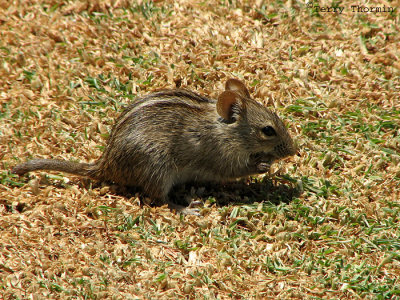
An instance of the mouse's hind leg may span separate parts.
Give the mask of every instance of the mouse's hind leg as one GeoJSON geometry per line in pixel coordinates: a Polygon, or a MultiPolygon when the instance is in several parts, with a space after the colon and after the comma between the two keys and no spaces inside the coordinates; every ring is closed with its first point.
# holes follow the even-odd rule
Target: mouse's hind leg
{"type": "Polygon", "coordinates": [[[202,201],[196,200],[192,199],[194,198],[188,197],[185,199],[188,204],[188,206],[184,206],[177,204],[169,199],[168,195],[167,195],[165,196],[164,197],[164,203],[167,203],[169,208],[176,211],[176,213],[182,214],[185,215],[193,215],[200,216],[200,210],[198,207],[203,205],[202,201]]]}
{"type": "Polygon", "coordinates": [[[197,201],[187,201],[189,206],[183,206],[176,203],[170,200],[168,195],[173,186],[174,178],[171,174],[170,176],[163,176],[160,178],[169,178],[161,182],[157,180],[157,184],[153,184],[150,186],[146,186],[146,190],[150,197],[154,199],[159,199],[163,203],[167,204],[169,208],[177,213],[185,215],[193,215],[200,216],[200,209],[195,207],[199,204],[197,201]]]}

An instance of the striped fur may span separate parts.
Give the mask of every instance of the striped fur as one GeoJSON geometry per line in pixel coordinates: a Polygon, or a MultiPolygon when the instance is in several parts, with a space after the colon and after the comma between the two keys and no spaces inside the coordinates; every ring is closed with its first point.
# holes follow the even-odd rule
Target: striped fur
{"type": "Polygon", "coordinates": [[[266,167],[276,160],[295,153],[295,146],[285,126],[276,114],[255,101],[247,97],[249,91],[236,82],[231,89],[227,83],[227,89],[233,90],[238,100],[230,108],[231,120],[224,120],[216,111],[217,101],[186,90],[177,89],[157,92],[138,99],[128,106],[116,121],[102,157],[95,163],[90,164],[53,160],[34,160],[18,166],[12,172],[19,174],[40,169],[57,170],[90,177],[103,181],[111,181],[121,185],[141,187],[145,194],[156,199],[166,200],[170,190],[174,185],[190,181],[224,181],[266,171],[266,167]],[[261,131],[264,126],[273,126],[277,136],[268,137],[261,131]]]}

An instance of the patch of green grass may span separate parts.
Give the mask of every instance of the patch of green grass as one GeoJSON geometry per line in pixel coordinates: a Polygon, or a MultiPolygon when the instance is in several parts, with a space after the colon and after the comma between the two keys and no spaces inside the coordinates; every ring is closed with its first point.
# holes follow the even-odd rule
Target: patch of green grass
{"type": "Polygon", "coordinates": [[[9,102],[5,102],[1,103],[0,115],[0,119],[5,119],[9,117],[10,115],[10,109],[11,103],[9,102]]]}
{"type": "Polygon", "coordinates": [[[142,216],[138,216],[134,217],[130,215],[128,216],[123,216],[123,219],[121,224],[117,226],[117,229],[120,231],[128,231],[138,226],[143,222],[143,218],[142,216]]]}
{"type": "Polygon", "coordinates": [[[266,23],[271,22],[273,19],[282,15],[277,12],[278,11],[269,12],[268,9],[268,4],[262,4],[261,7],[257,8],[255,8],[256,13],[257,11],[258,17],[258,18],[263,20],[265,24],[266,23]]]}
{"type": "Polygon", "coordinates": [[[53,5],[52,6],[44,4],[41,5],[44,12],[47,13],[54,13],[56,11],[60,8],[64,6],[65,5],[61,3],[57,3],[53,5]]]}
{"type": "Polygon", "coordinates": [[[23,72],[24,78],[28,80],[28,82],[31,82],[34,78],[36,75],[36,71],[23,70],[23,72]]]}
{"type": "Polygon", "coordinates": [[[135,5],[134,5],[128,9],[131,13],[135,14],[139,14],[147,20],[151,19],[154,17],[164,17],[164,18],[171,15],[173,11],[172,9],[171,9],[167,6],[161,6],[157,5],[152,1],[144,1],[140,3],[135,5]]]}
{"type": "Polygon", "coordinates": [[[126,55],[122,57],[124,60],[128,61],[132,61],[133,64],[136,65],[140,66],[145,69],[149,69],[148,68],[159,64],[160,60],[160,58],[158,54],[154,52],[151,53],[147,55],[140,55],[136,57],[128,56],[126,55]]]}
{"type": "Polygon", "coordinates": [[[86,83],[90,86],[88,87],[95,88],[97,91],[101,92],[105,92],[105,90],[101,88],[100,89],[100,85],[99,82],[97,78],[89,77],[88,77],[85,79],[86,83]]]}
{"type": "Polygon", "coordinates": [[[64,288],[58,284],[47,280],[45,282],[44,280],[39,282],[39,286],[48,290],[52,292],[56,292],[59,293],[65,290],[64,289],[64,288]]]}
{"type": "MultiPolygon", "coordinates": [[[[92,77],[88,76],[85,81],[92,90],[93,88],[93,94],[88,95],[89,101],[79,101],[81,111],[82,110],[94,114],[105,117],[107,110],[112,109],[116,111],[122,111],[127,102],[125,99],[129,102],[137,96],[132,93],[132,84],[130,80],[124,83],[117,78],[110,74],[106,75],[100,74],[98,77],[92,77]]],[[[78,82],[70,82],[70,89],[80,88],[80,83],[78,82]]],[[[144,80],[142,84],[149,84],[152,78],[151,74],[148,79],[144,80]]],[[[114,120],[110,121],[109,123],[113,124],[114,120]]]]}
{"type": "Polygon", "coordinates": [[[10,173],[10,170],[4,170],[0,172],[0,184],[7,186],[13,187],[21,187],[25,185],[25,183],[21,182],[18,181],[18,176],[10,173]]]}
{"type": "Polygon", "coordinates": [[[11,52],[11,51],[8,47],[4,46],[0,46],[0,50],[1,50],[8,56],[11,52]]]}
{"type": "Polygon", "coordinates": [[[93,13],[89,14],[89,18],[96,24],[101,24],[101,23],[109,18],[111,18],[113,17],[112,14],[110,14],[102,12],[91,12],[93,13]]]}
{"type": "Polygon", "coordinates": [[[125,268],[132,265],[137,265],[141,263],[141,259],[137,257],[135,258],[131,258],[127,260],[122,263],[122,268],[125,268]]]}
{"type": "Polygon", "coordinates": [[[286,112],[291,113],[308,114],[315,112],[320,112],[325,111],[329,108],[322,102],[318,102],[316,98],[312,97],[308,98],[302,98],[296,99],[295,104],[287,106],[285,109],[286,112]]]}
{"type": "Polygon", "coordinates": [[[130,9],[131,12],[136,13],[141,13],[142,15],[145,19],[149,19],[153,14],[158,12],[161,10],[156,6],[155,6],[153,1],[144,1],[141,3],[136,5],[131,8],[130,9]]]}
{"type": "Polygon", "coordinates": [[[95,291],[94,285],[90,280],[83,278],[79,278],[81,279],[74,279],[71,285],[75,287],[74,293],[78,295],[76,296],[80,296],[84,299],[97,299],[97,297],[95,291]]]}
{"type": "Polygon", "coordinates": [[[110,264],[111,262],[111,260],[109,256],[104,254],[103,256],[102,254],[99,258],[102,262],[106,264],[110,264]]]}
{"type": "MultiPolygon", "coordinates": [[[[41,105],[31,105],[28,107],[21,107],[17,109],[11,109],[12,103],[13,102],[7,102],[2,104],[4,109],[3,113],[5,114],[2,116],[10,116],[13,122],[26,122],[27,120],[39,118],[40,116],[40,112],[44,110],[45,110],[46,107],[41,105]]],[[[0,112],[0,117],[1,119],[2,112],[0,112]]]]}

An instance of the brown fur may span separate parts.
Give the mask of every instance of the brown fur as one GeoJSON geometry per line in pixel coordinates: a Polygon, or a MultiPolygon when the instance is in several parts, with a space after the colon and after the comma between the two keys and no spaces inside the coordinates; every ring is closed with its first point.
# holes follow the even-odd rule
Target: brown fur
{"type": "Polygon", "coordinates": [[[145,194],[153,198],[167,201],[169,192],[174,185],[190,181],[224,181],[267,171],[273,161],[294,154],[296,150],[293,142],[285,126],[277,115],[257,102],[248,97],[249,93],[243,83],[235,79],[230,79],[226,85],[226,89],[216,101],[185,90],[172,90],[157,92],[136,100],[119,117],[114,126],[105,151],[98,161],[91,164],[57,160],[32,160],[15,167],[12,172],[21,175],[27,172],[41,169],[56,170],[88,177],[103,181],[110,181],[121,185],[141,187],[145,194]],[[271,126],[277,135],[268,136],[261,131],[266,126],[271,126]]]}

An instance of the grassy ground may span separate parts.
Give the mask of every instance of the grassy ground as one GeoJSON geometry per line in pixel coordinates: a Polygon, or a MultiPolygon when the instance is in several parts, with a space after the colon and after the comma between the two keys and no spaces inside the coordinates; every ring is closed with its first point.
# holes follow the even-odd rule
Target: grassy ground
{"type": "Polygon", "coordinates": [[[363,4],[320,1],[320,8],[307,6],[301,1],[202,1],[98,1],[0,1],[0,295],[5,299],[97,299],[174,298],[207,299],[248,298],[307,299],[346,298],[395,299],[400,297],[400,32],[399,1],[370,1],[366,7],[397,8],[394,12],[353,12],[351,6],[363,4]],[[201,217],[178,217],[165,208],[144,206],[141,194],[117,194],[114,187],[93,184],[77,177],[56,173],[34,172],[22,178],[9,174],[13,166],[32,157],[72,159],[91,162],[100,156],[114,119],[126,104],[154,89],[184,87],[215,98],[228,77],[239,77],[248,84],[254,98],[277,110],[300,144],[300,155],[274,166],[272,175],[225,186],[201,186],[180,188],[182,193],[196,195],[206,203],[201,217]],[[344,6],[343,13],[322,12],[321,7],[344,6]]]}

